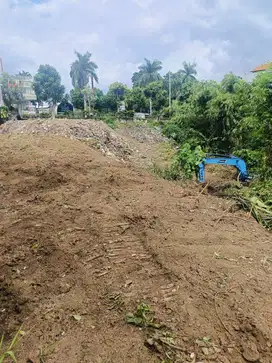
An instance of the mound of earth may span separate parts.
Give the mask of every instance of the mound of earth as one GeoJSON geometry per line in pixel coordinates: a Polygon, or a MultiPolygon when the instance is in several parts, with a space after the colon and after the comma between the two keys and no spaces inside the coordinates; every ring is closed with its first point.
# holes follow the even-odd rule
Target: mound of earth
{"type": "Polygon", "coordinates": [[[107,156],[123,162],[130,161],[140,166],[151,166],[153,163],[153,155],[154,145],[165,141],[166,139],[161,136],[159,131],[155,131],[145,126],[119,128],[120,130],[115,131],[101,121],[91,120],[53,119],[34,119],[36,120],[18,121],[9,121],[0,127],[0,134],[25,134],[48,135],[57,135],[72,139],[76,139],[84,141],[89,145],[98,149],[107,156]],[[130,132],[124,132],[125,129],[130,130],[130,132]],[[146,145],[141,145],[144,140],[146,145]]]}
{"type": "Polygon", "coordinates": [[[0,332],[9,340],[21,324],[26,333],[19,342],[17,354],[18,362],[87,363],[156,362],[163,358],[167,359],[168,350],[176,350],[175,362],[201,362],[236,363],[251,362],[268,363],[272,361],[271,235],[243,212],[234,210],[229,202],[199,192],[198,188],[186,189],[166,181],[157,179],[146,172],[106,157],[82,142],[56,136],[13,135],[0,135],[1,166],[0,171],[0,332]],[[134,311],[141,302],[147,303],[172,335],[170,340],[159,328],[156,332],[146,327],[138,328],[125,322],[125,314],[134,311]]]}
{"type": "Polygon", "coordinates": [[[91,142],[92,146],[99,148],[102,152],[108,156],[114,156],[120,159],[125,159],[133,153],[129,146],[123,138],[119,136],[109,127],[102,121],[89,120],[51,119],[36,119],[34,120],[20,121],[16,122],[12,121],[6,122],[0,129],[0,134],[19,134],[58,135],[73,139],[83,140],[91,142]]]}

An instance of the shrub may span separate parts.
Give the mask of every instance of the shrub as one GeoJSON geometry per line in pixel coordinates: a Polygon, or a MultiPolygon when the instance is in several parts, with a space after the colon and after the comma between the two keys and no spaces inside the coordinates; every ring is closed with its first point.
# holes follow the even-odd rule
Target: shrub
{"type": "Polygon", "coordinates": [[[0,106],[0,121],[4,121],[8,119],[8,108],[6,106],[2,106],[1,108],[0,106]]]}

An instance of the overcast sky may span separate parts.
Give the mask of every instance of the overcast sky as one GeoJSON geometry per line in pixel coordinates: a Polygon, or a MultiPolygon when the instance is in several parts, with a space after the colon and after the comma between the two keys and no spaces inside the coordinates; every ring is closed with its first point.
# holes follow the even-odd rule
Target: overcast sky
{"type": "Polygon", "coordinates": [[[70,65],[74,59],[74,50],[81,52],[90,51],[93,55],[93,59],[99,66],[100,87],[106,89],[109,84],[115,81],[120,81],[130,85],[130,77],[145,57],[152,59],[156,58],[162,60],[165,74],[169,69],[175,71],[181,68],[183,61],[196,62],[199,79],[221,79],[224,74],[231,71],[242,76],[259,64],[271,59],[272,45],[272,0],[266,0],[99,0],[0,0],[0,55],[3,59],[5,71],[13,73],[23,70],[35,73],[41,63],[55,66],[62,76],[62,80],[69,91],[71,87],[69,73],[70,65]]]}

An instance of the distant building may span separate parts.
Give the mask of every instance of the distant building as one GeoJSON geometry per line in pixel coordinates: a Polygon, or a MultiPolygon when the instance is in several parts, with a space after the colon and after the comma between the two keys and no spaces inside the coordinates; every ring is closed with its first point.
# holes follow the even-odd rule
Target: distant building
{"type": "MultiPolygon", "coordinates": [[[[26,110],[33,111],[33,107],[35,110],[35,106],[33,106],[33,102],[37,101],[36,95],[33,88],[33,78],[30,73],[26,72],[23,71],[17,75],[13,77],[12,76],[12,81],[9,87],[18,87],[22,93],[24,97],[25,101],[23,105],[20,105],[21,111],[26,110]]],[[[0,58],[0,75],[4,72],[3,67],[3,62],[1,56],[0,58]]],[[[0,107],[2,102],[3,105],[3,100],[1,88],[1,84],[0,86],[0,107]]]]}
{"type": "Polygon", "coordinates": [[[25,100],[27,105],[29,102],[33,102],[37,100],[37,98],[35,92],[33,88],[33,78],[30,74],[28,75],[20,75],[20,74],[15,76],[15,82],[16,84],[23,94],[25,100]]]}
{"type": "Polygon", "coordinates": [[[262,64],[258,66],[252,70],[251,69],[251,73],[255,73],[264,72],[272,69],[272,62],[269,62],[262,64]]]}

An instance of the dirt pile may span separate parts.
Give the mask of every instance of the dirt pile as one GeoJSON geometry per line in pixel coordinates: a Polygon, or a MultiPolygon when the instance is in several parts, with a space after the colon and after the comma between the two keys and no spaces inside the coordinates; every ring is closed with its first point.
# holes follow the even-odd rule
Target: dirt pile
{"type": "Polygon", "coordinates": [[[123,126],[119,128],[118,133],[127,137],[129,137],[134,139],[141,143],[151,144],[155,144],[168,141],[166,140],[168,139],[164,137],[161,133],[159,129],[148,127],[148,125],[144,124],[138,124],[134,122],[133,123],[129,122],[125,122],[123,126]]]}
{"type": "Polygon", "coordinates": [[[108,156],[112,156],[121,160],[127,160],[133,151],[129,146],[124,138],[118,135],[102,121],[88,120],[74,120],[68,119],[52,120],[34,119],[36,120],[18,121],[10,121],[1,126],[0,130],[0,134],[21,134],[56,135],[63,136],[67,138],[89,141],[92,146],[99,149],[108,156]]]}
{"type": "Polygon", "coordinates": [[[53,120],[35,119],[36,120],[18,121],[11,121],[6,123],[0,127],[0,134],[21,134],[44,135],[52,135],[63,136],[67,138],[81,140],[87,143],[91,147],[99,149],[105,155],[119,161],[126,162],[132,162],[137,165],[143,167],[151,167],[154,162],[161,162],[162,156],[162,152],[158,146],[167,141],[158,130],[153,130],[145,125],[127,126],[126,124],[122,125],[118,130],[113,130],[102,121],[86,120],[57,119],[53,120]]]}
{"type": "Polygon", "coordinates": [[[175,340],[167,340],[167,347],[178,351],[176,362],[198,362],[239,363],[248,362],[271,363],[272,359],[271,235],[241,211],[230,213],[230,203],[211,196],[200,194],[198,189],[186,190],[172,183],[156,179],[147,173],[105,157],[82,142],[58,137],[21,135],[0,135],[1,168],[0,175],[0,333],[12,334],[21,323],[26,334],[18,346],[18,362],[87,363],[155,362],[164,354],[165,346],[158,343],[164,341],[159,329],[149,337],[149,329],[139,329],[129,325],[124,320],[126,313],[135,311],[137,305],[143,301],[151,306],[159,320],[165,324],[175,340]]]}

